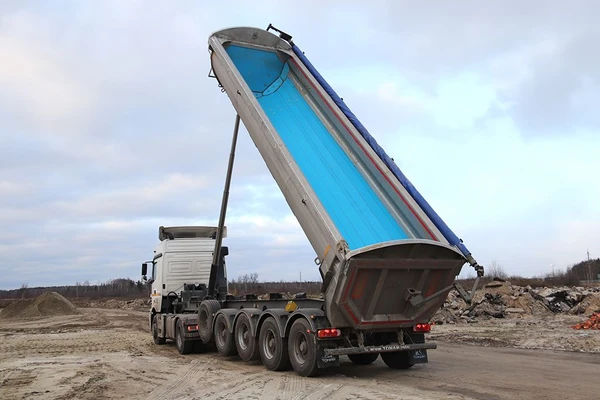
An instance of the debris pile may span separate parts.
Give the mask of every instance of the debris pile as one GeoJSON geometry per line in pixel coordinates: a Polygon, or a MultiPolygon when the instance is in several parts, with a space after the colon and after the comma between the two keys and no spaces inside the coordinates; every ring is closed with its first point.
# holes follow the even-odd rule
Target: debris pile
{"type": "Polygon", "coordinates": [[[0,319],[27,319],[51,316],[69,315],[78,314],[77,308],[67,299],[61,295],[55,292],[46,292],[41,295],[32,299],[23,299],[15,302],[4,308],[0,314],[0,319]]]}
{"type": "Polygon", "coordinates": [[[122,300],[110,299],[108,300],[104,300],[92,301],[86,304],[87,307],[96,308],[119,309],[134,310],[141,310],[146,311],[149,309],[150,299],[142,299],[122,300]]]}
{"type": "Polygon", "coordinates": [[[592,315],[587,321],[571,326],[574,329],[580,330],[581,329],[593,329],[600,330],[600,312],[592,314],[592,315]]]}
{"type": "Polygon", "coordinates": [[[475,322],[479,319],[504,318],[517,317],[527,315],[550,315],[558,313],[567,313],[573,315],[589,315],[600,311],[600,287],[585,288],[580,287],[537,288],[516,286],[507,281],[496,280],[487,284],[476,292],[470,305],[465,302],[454,289],[450,292],[443,306],[431,320],[436,324],[467,322],[475,322]]]}

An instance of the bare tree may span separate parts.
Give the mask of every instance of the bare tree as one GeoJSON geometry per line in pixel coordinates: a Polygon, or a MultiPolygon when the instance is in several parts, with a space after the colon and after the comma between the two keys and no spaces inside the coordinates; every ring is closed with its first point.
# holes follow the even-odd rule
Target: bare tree
{"type": "Polygon", "coordinates": [[[492,278],[508,279],[508,275],[505,271],[503,266],[499,264],[496,260],[493,260],[486,269],[487,269],[487,275],[492,278]]]}
{"type": "Polygon", "coordinates": [[[21,286],[20,291],[19,289],[21,299],[24,299],[27,291],[28,285],[27,283],[23,283],[21,286]]]}

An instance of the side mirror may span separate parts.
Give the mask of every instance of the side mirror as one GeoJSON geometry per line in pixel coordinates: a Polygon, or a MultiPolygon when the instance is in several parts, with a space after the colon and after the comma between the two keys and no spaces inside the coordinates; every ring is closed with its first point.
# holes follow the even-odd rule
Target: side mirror
{"type": "Polygon", "coordinates": [[[144,276],[148,275],[147,274],[147,263],[142,263],[141,275],[144,276]]]}
{"type": "Polygon", "coordinates": [[[229,254],[228,247],[226,246],[222,246],[221,249],[221,254],[223,257],[228,255],[229,254]]]}

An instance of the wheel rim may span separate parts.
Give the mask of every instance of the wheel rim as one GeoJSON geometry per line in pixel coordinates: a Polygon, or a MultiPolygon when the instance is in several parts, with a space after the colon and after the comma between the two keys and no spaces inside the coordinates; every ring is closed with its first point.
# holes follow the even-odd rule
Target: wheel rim
{"type": "Polygon", "coordinates": [[[249,347],[250,335],[250,333],[248,327],[244,321],[240,325],[240,329],[238,329],[237,334],[237,341],[239,345],[240,349],[245,350],[249,347]]]}
{"type": "Polygon", "coordinates": [[[296,360],[299,364],[303,364],[306,362],[308,354],[308,346],[307,337],[302,332],[298,332],[295,336],[294,341],[294,349],[293,353],[296,360]]]}
{"type": "Polygon", "coordinates": [[[267,329],[265,333],[263,344],[263,352],[265,356],[269,359],[273,359],[275,355],[277,348],[277,339],[272,329],[267,329]]]}
{"type": "Polygon", "coordinates": [[[217,343],[219,347],[224,348],[226,343],[226,335],[228,334],[225,323],[224,323],[219,319],[217,322],[216,332],[215,339],[217,343]]]}
{"type": "Polygon", "coordinates": [[[199,321],[201,326],[207,326],[208,322],[208,316],[207,312],[203,309],[200,312],[199,317],[199,321]]]}

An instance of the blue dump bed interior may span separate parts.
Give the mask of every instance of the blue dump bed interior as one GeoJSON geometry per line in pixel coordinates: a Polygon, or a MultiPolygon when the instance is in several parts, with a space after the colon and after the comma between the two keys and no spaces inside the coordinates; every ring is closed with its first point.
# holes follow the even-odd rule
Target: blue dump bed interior
{"type": "Polygon", "coordinates": [[[377,243],[408,238],[406,233],[329,130],[302,94],[308,92],[299,79],[291,79],[293,72],[286,61],[282,61],[276,53],[234,45],[230,45],[226,48],[228,54],[252,91],[289,152],[317,196],[326,211],[352,250],[377,243]]]}

